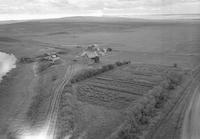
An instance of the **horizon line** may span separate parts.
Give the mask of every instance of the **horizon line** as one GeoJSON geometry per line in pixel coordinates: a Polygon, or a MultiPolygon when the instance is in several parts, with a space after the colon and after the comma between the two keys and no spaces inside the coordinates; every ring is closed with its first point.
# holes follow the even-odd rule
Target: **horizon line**
{"type": "MultiPolygon", "coordinates": [[[[160,14],[144,14],[132,15],[128,14],[120,15],[56,15],[56,16],[52,14],[46,15],[35,15],[35,18],[29,18],[29,14],[28,17],[26,14],[22,15],[22,14],[18,16],[22,16],[21,17],[13,19],[12,18],[6,19],[5,16],[2,20],[0,17],[0,22],[6,22],[24,21],[41,20],[58,19],[66,18],[81,17],[91,17],[101,18],[105,17],[116,18],[136,19],[140,19],[159,20],[171,20],[169,19],[173,20],[190,19],[200,19],[200,13],[182,14],[170,14],[166,13],[162,14],[162,13],[160,14]],[[170,18],[169,16],[173,17],[177,16],[181,16],[178,18],[170,18]],[[198,16],[195,18],[191,16],[193,16],[198,16]],[[186,17],[183,17],[184,16],[186,17]]],[[[6,14],[1,14],[4,15],[6,14]]],[[[18,15],[17,13],[16,15],[18,15]]]]}

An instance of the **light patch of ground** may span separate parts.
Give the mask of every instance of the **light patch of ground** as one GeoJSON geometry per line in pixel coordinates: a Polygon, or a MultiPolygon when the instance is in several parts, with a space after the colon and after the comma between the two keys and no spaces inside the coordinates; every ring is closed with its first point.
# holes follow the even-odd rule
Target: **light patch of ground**
{"type": "Polygon", "coordinates": [[[13,54],[8,54],[1,52],[0,53],[0,82],[2,78],[2,77],[6,75],[6,73],[10,71],[12,69],[16,67],[15,62],[16,64],[16,60],[17,60],[13,54]]]}

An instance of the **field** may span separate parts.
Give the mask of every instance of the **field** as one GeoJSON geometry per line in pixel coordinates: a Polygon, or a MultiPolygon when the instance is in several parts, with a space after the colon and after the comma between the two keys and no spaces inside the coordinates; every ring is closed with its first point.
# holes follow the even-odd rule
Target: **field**
{"type": "MultiPolygon", "coordinates": [[[[141,20],[121,18],[109,18],[76,17],[70,18],[28,21],[15,23],[0,24],[0,51],[8,53],[13,53],[17,58],[17,68],[10,72],[4,79],[0,86],[0,138],[5,139],[12,134],[28,126],[39,127],[43,124],[49,112],[59,107],[58,114],[58,120],[56,123],[58,136],[72,135],[74,139],[79,138],[95,139],[115,138],[123,126],[127,126],[129,112],[149,95],[149,93],[166,80],[168,73],[172,71],[178,73],[183,71],[191,74],[191,71],[198,67],[200,59],[200,44],[199,33],[200,22],[197,20],[141,20]],[[76,56],[80,54],[82,50],[92,44],[96,44],[100,47],[114,49],[111,53],[101,58],[99,64],[88,65],[81,61],[77,62],[73,61],[76,56]],[[99,75],[71,84],[67,82],[69,78],[75,74],[82,72],[83,69],[100,67],[103,65],[112,64],[118,61],[126,61],[131,61],[131,64],[115,68],[99,75]],[[54,64],[42,61],[39,59],[47,53],[56,52],[60,58],[59,62],[54,64]],[[25,57],[34,61],[24,62],[20,61],[25,57]],[[60,101],[52,104],[53,99],[60,101]],[[56,104],[55,108],[51,105],[56,104]]],[[[187,86],[186,79],[180,86],[176,87],[170,91],[173,95],[168,99],[173,101],[172,106],[179,97],[181,93],[180,89],[187,86]]],[[[166,100],[166,107],[162,106],[158,111],[164,113],[159,116],[162,117],[171,109],[166,100]]],[[[187,107],[185,100],[177,109],[180,110],[179,114],[175,114],[170,122],[174,121],[182,111],[182,106],[187,107]]],[[[173,128],[167,124],[166,128],[160,127],[158,131],[162,132],[173,128]]],[[[162,133],[160,136],[156,133],[152,137],[158,139],[166,134],[162,133]]],[[[190,75],[185,75],[189,80],[190,79],[190,75]]],[[[172,133],[169,130],[168,134],[172,133]]],[[[123,131],[123,134],[127,132],[123,131]]]]}
{"type": "Polygon", "coordinates": [[[107,19],[103,20],[99,19],[79,19],[68,18],[60,20],[35,21],[1,25],[0,28],[0,36],[1,50],[7,52],[12,52],[20,56],[22,55],[38,53],[38,49],[49,48],[47,47],[66,48],[73,48],[78,45],[82,46],[86,46],[90,44],[97,44],[101,47],[110,47],[116,50],[116,54],[109,56],[109,60],[128,59],[137,62],[156,64],[167,65],[177,63],[181,66],[188,68],[192,68],[196,66],[199,60],[199,23],[198,21],[168,21],[136,20],[121,19],[111,20],[107,19]]]}
{"type": "MultiPolygon", "coordinates": [[[[112,134],[116,132],[117,129],[127,121],[127,113],[130,113],[135,106],[141,105],[139,100],[142,100],[148,95],[150,91],[161,85],[162,82],[167,81],[167,74],[173,72],[179,73],[184,71],[173,67],[157,65],[141,64],[132,64],[134,65],[123,66],[82,81],[66,86],[63,92],[63,96],[60,105],[60,109],[58,121],[59,129],[59,133],[61,138],[71,133],[73,138],[74,137],[82,136],[80,137],[90,139],[95,138],[99,139],[106,138],[112,138],[112,134]],[[77,112],[73,113],[73,109],[77,109],[77,112]],[[70,131],[74,131],[72,134],[70,131]]],[[[161,108],[164,104],[165,100],[157,103],[157,107],[161,108]]],[[[170,89],[166,89],[167,93],[165,97],[170,95],[170,89]]],[[[178,92],[175,96],[179,97],[178,92]]],[[[174,101],[178,98],[174,97],[174,101]]],[[[162,95],[166,92],[162,92],[161,95],[162,95]]]]}
{"type": "Polygon", "coordinates": [[[129,104],[131,102],[138,99],[143,95],[153,88],[153,86],[159,83],[162,79],[161,75],[159,75],[153,76],[153,73],[145,73],[141,70],[138,72],[133,69],[129,67],[126,71],[126,69],[109,72],[100,76],[95,77],[91,80],[87,80],[77,85],[77,98],[81,101],[85,101],[94,104],[102,106],[103,105],[109,108],[121,109],[126,108],[129,104]]]}

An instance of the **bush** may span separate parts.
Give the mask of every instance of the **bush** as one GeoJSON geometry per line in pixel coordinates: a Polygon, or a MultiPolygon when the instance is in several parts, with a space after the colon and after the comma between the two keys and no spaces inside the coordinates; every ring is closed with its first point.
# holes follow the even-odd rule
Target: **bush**
{"type": "Polygon", "coordinates": [[[68,51],[64,50],[66,51],[60,51],[56,53],[58,54],[62,54],[60,55],[67,54],[68,54],[68,51]]]}
{"type": "Polygon", "coordinates": [[[154,106],[157,110],[158,109],[162,107],[165,101],[166,103],[167,100],[169,95],[167,90],[165,89],[163,85],[160,85],[156,87],[150,91],[150,95],[151,93],[153,97],[154,96],[155,101],[154,106]]]}
{"type": "Polygon", "coordinates": [[[93,69],[87,70],[74,76],[71,80],[71,83],[75,83],[83,80],[97,75],[113,69],[117,66],[117,67],[120,66],[125,65],[130,63],[130,61],[127,61],[123,62],[116,62],[115,64],[111,64],[105,65],[100,68],[96,69],[93,69]]]}
{"type": "Polygon", "coordinates": [[[148,128],[150,124],[152,124],[155,122],[153,118],[157,115],[158,111],[165,103],[168,99],[169,97],[169,93],[167,89],[169,85],[168,81],[163,81],[159,85],[155,87],[142,97],[137,103],[137,104],[134,103],[129,106],[128,111],[128,118],[126,126],[127,127],[123,129],[118,133],[118,137],[124,139],[135,139],[139,138],[140,134],[144,128],[148,128]]]}
{"type": "MultiPolygon", "coordinates": [[[[169,98],[169,89],[177,87],[177,85],[180,85],[182,81],[183,76],[182,72],[175,71],[177,72],[171,71],[167,73],[167,76],[165,80],[160,83],[160,85],[156,86],[141,98],[137,103],[135,102],[129,105],[127,109],[127,115],[128,117],[125,125],[118,133],[118,139],[136,139],[140,138],[140,135],[145,128],[149,128],[150,126],[155,124],[155,121],[157,121],[156,116],[160,112],[160,108],[162,108],[169,98]]],[[[122,63],[116,63],[116,65],[120,65],[122,63]]]]}
{"type": "Polygon", "coordinates": [[[130,61],[125,61],[124,60],[123,65],[130,64],[132,62],[130,61]]]}
{"type": "Polygon", "coordinates": [[[115,69],[114,68],[115,66],[111,64],[109,64],[107,65],[108,69],[109,70],[115,69]]]}
{"type": "Polygon", "coordinates": [[[114,63],[118,66],[121,66],[122,64],[122,63],[118,61],[119,62],[114,63]]]}
{"type": "Polygon", "coordinates": [[[108,71],[109,70],[107,66],[102,66],[101,72],[100,70],[98,70],[96,72],[100,71],[99,72],[99,73],[108,71]]]}
{"type": "Polygon", "coordinates": [[[177,68],[179,66],[177,65],[179,64],[175,63],[174,62],[173,67],[177,68]]]}
{"type": "Polygon", "coordinates": [[[167,73],[167,78],[166,76],[168,83],[168,88],[166,88],[171,90],[174,89],[179,85],[182,83],[183,78],[183,74],[179,72],[176,72],[172,71],[167,73]]]}
{"type": "Polygon", "coordinates": [[[124,61],[122,62],[118,61],[114,64],[117,66],[120,66],[128,64],[132,63],[129,61],[124,61]]]}
{"type": "Polygon", "coordinates": [[[138,136],[138,134],[142,133],[141,132],[141,130],[137,124],[137,123],[134,118],[132,118],[130,117],[123,126],[122,125],[121,131],[119,131],[117,135],[117,139],[139,139],[138,136]]]}
{"type": "Polygon", "coordinates": [[[180,85],[182,81],[182,77],[183,77],[182,73],[172,72],[170,72],[167,76],[170,81],[174,84],[176,85],[180,85]]]}
{"type": "Polygon", "coordinates": [[[112,48],[107,48],[107,51],[110,52],[112,51],[112,48]]]}

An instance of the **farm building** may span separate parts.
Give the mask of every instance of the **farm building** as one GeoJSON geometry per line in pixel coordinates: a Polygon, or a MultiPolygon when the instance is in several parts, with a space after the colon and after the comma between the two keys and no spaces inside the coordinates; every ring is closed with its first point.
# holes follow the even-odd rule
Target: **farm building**
{"type": "Polygon", "coordinates": [[[47,60],[52,62],[53,63],[61,58],[56,54],[48,54],[45,58],[44,56],[44,60],[47,60]]]}
{"type": "Polygon", "coordinates": [[[94,44],[89,46],[88,46],[86,50],[91,51],[98,51],[99,49],[98,45],[94,44]]]}
{"type": "Polygon", "coordinates": [[[100,59],[100,56],[105,56],[107,52],[113,51],[112,50],[110,47],[109,49],[105,48],[99,48],[98,45],[94,44],[92,45],[91,45],[84,49],[84,50],[80,56],[82,57],[86,57],[86,58],[91,60],[95,63],[99,63],[100,59]]]}
{"type": "Polygon", "coordinates": [[[97,52],[95,51],[84,51],[81,55],[81,56],[85,56],[92,60],[96,63],[99,63],[100,59],[100,58],[97,52]]]}

